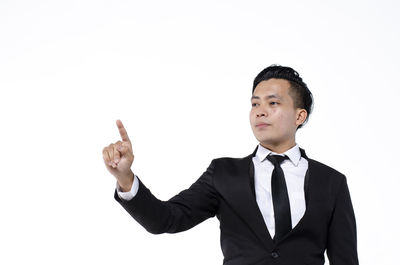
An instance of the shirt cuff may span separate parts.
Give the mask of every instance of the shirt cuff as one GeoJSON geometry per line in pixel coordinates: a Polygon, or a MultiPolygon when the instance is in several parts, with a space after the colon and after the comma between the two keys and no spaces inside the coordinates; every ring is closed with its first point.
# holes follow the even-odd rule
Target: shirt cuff
{"type": "Polygon", "coordinates": [[[130,191],[126,192],[121,191],[120,187],[118,183],[118,181],[116,185],[117,193],[120,199],[122,199],[128,201],[135,197],[138,191],[139,185],[137,176],[134,173],[134,179],[132,187],[130,191]]]}

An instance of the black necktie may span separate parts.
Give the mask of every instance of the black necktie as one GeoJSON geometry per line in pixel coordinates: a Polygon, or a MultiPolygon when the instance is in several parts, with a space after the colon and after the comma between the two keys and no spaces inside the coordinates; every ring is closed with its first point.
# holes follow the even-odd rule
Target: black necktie
{"type": "Polygon", "coordinates": [[[273,155],[268,155],[266,158],[274,164],[274,169],[272,173],[271,182],[272,196],[274,212],[275,222],[275,234],[274,239],[275,241],[279,238],[283,236],[287,233],[292,229],[290,207],[289,198],[283,171],[280,165],[284,160],[289,158],[287,156],[273,155]]]}

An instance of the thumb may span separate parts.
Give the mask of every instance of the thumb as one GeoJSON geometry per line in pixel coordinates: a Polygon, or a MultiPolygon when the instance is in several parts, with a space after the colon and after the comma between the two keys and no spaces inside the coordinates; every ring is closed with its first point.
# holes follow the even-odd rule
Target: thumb
{"type": "Polygon", "coordinates": [[[121,154],[122,155],[124,156],[129,155],[130,148],[129,148],[128,144],[125,144],[123,143],[117,147],[118,150],[121,154]]]}

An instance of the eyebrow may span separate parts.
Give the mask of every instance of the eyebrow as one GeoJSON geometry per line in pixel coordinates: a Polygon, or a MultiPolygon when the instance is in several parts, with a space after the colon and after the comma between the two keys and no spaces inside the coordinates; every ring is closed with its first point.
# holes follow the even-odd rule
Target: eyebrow
{"type": "MultiPolygon", "coordinates": [[[[263,98],[268,99],[272,98],[281,99],[280,97],[275,94],[271,94],[271,95],[266,96],[263,98]]],[[[251,100],[256,99],[260,99],[260,97],[256,96],[253,95],[251,98],[251,100]]]]}

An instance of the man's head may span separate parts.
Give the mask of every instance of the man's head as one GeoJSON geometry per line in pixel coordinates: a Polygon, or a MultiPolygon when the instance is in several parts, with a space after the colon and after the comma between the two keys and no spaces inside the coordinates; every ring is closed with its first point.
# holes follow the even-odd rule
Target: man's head
{"type": "Polygon", "coordinates": [[[277,65],[273,65],[266,68],[259,73],[254,80],[252,96],[251,100],[252,106],[250,113],[250,121],[253,132],[258,141],[266,147],[274,150],[283,152],[292,147],[295,143],[295,134],[298,128],[301,128],[307,120],[312,111],[313,101],[312,95],[307,86],[297,72],[291,68],[277,65]],[[268,125],[259,125],[263,123],[268,125]]]}

